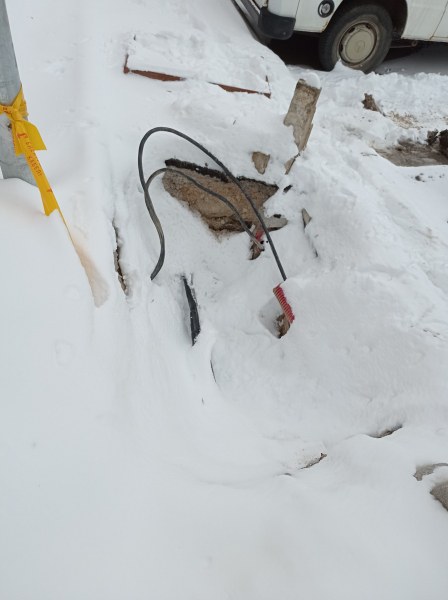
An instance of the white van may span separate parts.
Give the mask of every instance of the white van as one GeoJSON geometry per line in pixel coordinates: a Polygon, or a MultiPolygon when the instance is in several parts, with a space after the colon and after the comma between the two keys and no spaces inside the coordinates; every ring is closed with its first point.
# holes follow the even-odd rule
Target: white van
{"type": "Polygon", "coordinates": [[[292,36],[293,32],[307,32],[319,35],[319,58],[324,69],[331,70],[339,59],[349,67],[369,72],[383,61],[394,40],[418,40],[448,42],[448,0],[256,0],[237,0],[245,9],[256,30],[265,37],[273,39],[286,39],[292,36]]]}

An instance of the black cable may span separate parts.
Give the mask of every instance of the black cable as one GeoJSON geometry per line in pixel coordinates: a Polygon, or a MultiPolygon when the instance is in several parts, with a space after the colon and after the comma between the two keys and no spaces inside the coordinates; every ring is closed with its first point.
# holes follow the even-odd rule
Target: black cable
{"type": "MultiPolygon", "coordinates": [[[[143,151],[148,138],[155,133],[160,132],[170,133],[182,138],[198,148],[216,163],[223,171],[226,175],[239,189],[249,203],[261,226],[272,249],[273,254],[283,280],[286,280],[286,275],[267,227],[260,213],[252,200],[238,180],[221,161],[198,142],[192,138],[175,129],[166,127],[158,127],[150,130],[144,135],[140,143],[138,151],[138,171],[145,198],[145,203],[151,218],[158,232],[161,248],[158,261],[151,275],[152,281],[163,266],[165,255],[165,240],[163,230],[154,208],[153,204],[149,195],[148,188],[153,178],[151,176],[146,183],[143,168],[143,151]]],[[[208,193],[212,192],[197,182],[192,178],[188,178],[208,193]]],[[[237,213],[237,209],[227,200],[225,203],[231,206],[233,211],[237,213]]],[[[222,201],[223,197],[213,191],[213,195],[222,201]]]]}
{"type": "Polygon", "coordinates": [[[194,346],[199,335],[201,331],[198,309],[196,299],[194,293],[185,276],[182,277],[182,278],[189,308],[190,312],[190,325],[192,345],[194,346]]]}
{"type": "Polygon", "coordinates": [[[145,203],[158,233],[160,241],[161,247],[159,258],[155,268],[151,276],[152,281],[161,269],[163,265],[165,257],[165,246],[163,229],[155,211],[149,192],[149,188],[153,180],[162,173],[171,172],[181,176],[188,180],[201,190],[213,196],[228,206],[234,213],[237,219],[256,245],[260,248],[261,244],[250,230],[233,204],[226,198],[220,194],[204,186],[192,177],[177,169],[166,167],[157,170],[149,177],[145,184],[145,203]]]}

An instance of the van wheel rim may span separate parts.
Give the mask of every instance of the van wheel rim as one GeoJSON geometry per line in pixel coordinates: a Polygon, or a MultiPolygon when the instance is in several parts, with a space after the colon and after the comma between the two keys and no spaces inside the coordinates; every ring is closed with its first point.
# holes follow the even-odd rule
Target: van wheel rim
{"type": "Polygon", "coordinates": [[[344,63],[351,66],[355,65],[359,65],[366,61],[373,53],[377,46],[379,34],[378,30],[371,23],[361,23],[349,28],[342,36],[340,41],[339,50],[340,57],[344,63]]]}

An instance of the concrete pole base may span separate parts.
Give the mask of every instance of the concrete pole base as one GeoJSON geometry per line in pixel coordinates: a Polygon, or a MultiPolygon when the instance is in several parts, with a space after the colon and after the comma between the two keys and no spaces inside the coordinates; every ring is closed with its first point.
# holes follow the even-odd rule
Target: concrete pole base
{"type": "MultiPolygon", "coordinates": [[[[21,85],[7,13],[5,0],[0,0],[0,104],[9,105],[13,102],[19,92],[21,85]]],[[[9,119],[4,115],[0,115],[0,168],[4,179],[11,178],[18,178],[35,185],[34,178],[23,156],[16,156],[13,143],[9,119]]]]}
{"type": "Polygon", "coordinates": [[[23,155],[17,156],[15,153],[11,135],[11,130],[9,126],[9,120],[2,115],[0,119],[0,168],[4,179],[14,178],[18,178],[25,181],[35,186],[35,181],[33,176],[23,155]]]}

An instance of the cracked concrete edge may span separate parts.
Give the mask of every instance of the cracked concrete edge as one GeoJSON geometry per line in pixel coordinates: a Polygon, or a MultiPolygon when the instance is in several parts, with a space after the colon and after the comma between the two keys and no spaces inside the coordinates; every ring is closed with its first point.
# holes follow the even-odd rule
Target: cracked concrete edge
{"type": "Polygon", "coordinates": [[[313,126],[313,119],[315,114],[318,101],[322,90],[309,85],[303,80],[299,80],[297,84],[287,113],[284,119],[284,126],[292,126],[294,139],[298,151],[296,155],[290,158],[285,165],[285,172],[288,174],[297,158],[305,148],[308,142],[313,126]]]}
{"type": "Polygon", "coordinates": [[[436,500],[438,500],[448,512],[448,481],[446,481],[436,485],[430,492],[436,500]]]}
{"type": "Polygon", "coordinates": [[[435,464],[424,465],[420,467],[418,467],[414,475],[414,477],[418,480],[416,481],[421,481],[425,476],[430,475],[438,468],[441,467],[448,467],[448,463],[433,463],[435,464]]]}

